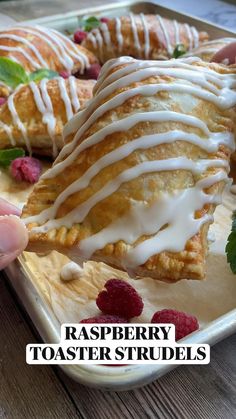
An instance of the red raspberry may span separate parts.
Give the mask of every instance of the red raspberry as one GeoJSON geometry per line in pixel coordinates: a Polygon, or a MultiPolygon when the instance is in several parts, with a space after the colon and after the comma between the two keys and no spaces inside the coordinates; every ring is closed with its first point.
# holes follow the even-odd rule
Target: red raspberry
{"type": "Polygon", "coordinates": [[[85,75],[87,79],[92,79],[97,80],[100,72],[101,68],[100,64],[96,63],[97,64],[92,64],[90,67],[85,70],[85,75]]]}
{"type": "Polygon", "coordinates": [[[105,17],[103,17],[99,20],[103,23],[108,23],[109,22],[109,18],[105,17]]]}
{"type": "Polygon", "coordinates": [[[141,315],[143,308],[143,303],[142,299],[133,287],[124,280],[116,279],[111,279],[106,282],[105,286],[106,290],[101,291],[96,299],[96,303],[99,309],[104,313],[108,314],[117,315],[129,319],[141,315]]]}
{"type": "Polygon", "coordinates": [[[80,44],[87,36],[87,32],[81,30],[77,30],[74,34],[74,42],[78,44],[80,44]]]}
{"type": "Polygon", "coordinates": [[[196,330],[199,329],[199,324],[197,319],[193,316],[176,310],[170,309],[164,309],[160,311],[158,311],[154,314],[152,318],[151,323],[170,323],[174,324],[176,329],[175,328],[176,341],[180,340],[181,339],[196,330]]]}
{"type": "Polygon", "coordinates": [[[40,176],[42,170],[42,166],[39,160],[31,157],[19,157],[21,158],[17,158],[11,162],[10,171],[12,176],[18,181],[25,181],[30,183],[34,183],[37,182],[40,176]]]}
{"type": "Polygon", "coordinates": [[[96,323],[128,323],[127,319],[122,318],[118,316],[112,315],[99,315],[94,317],[86,319],[84,319],[79,323],[89,323],[87,324],[96,323]]]}
{"type": "Polygon", "coordinates": [[[5,97],[0,97],[0,106],[4,104],[7,100],[7,98],[5,97]]]}
{"type": "Polygon", "coordinates": [[[61,71],[60,73],[59,71],[59,74],[62,78],[67,79],[69,78],[71,74],[69,72],[65,71],[61,71]]]}

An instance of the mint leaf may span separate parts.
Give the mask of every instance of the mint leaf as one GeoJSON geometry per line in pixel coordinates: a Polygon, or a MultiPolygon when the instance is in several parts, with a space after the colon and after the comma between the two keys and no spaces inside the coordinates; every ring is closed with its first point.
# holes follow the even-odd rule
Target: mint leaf
{"type": "Polygon", "coordinates": [[[51,79],[59,76],[59,73],[55,71],[47,69],[40,69],[33,72],[29,75],[29,81],[33,81],[36,82],[41,80],[44,78],[51,79]]]}
{"type": "Polygon", "coordinates": [[[82,19],[81,23],[84,31],[88,32],[97,27],[101,24],[100,20],[95,17],[96,16],[92,16],[86,19],[82,19]]]}
{"type": "Polygon", "coordinates": [[[19,148],[13,148],[15,149],[10,149],[0,150],[0,166],[2,166],[6,167],[10,165],[12,161],[19,157],[23,157],[25,156],[25,152],[23,149],[19,148]]]}
{"type": "Polygon", "coordinates": [[[230,265],[231,269],[234,274],[236,274],[236,211],[234,211],[232,217],[232,226],[230,235],[229,235],[226,247],[227,261],[230,265]]]}
{"type": "Polygon", "coordinates": [[[0,80],[4,82],[6,84],[14,89],[15,88],[20,84],[23,83],[23,84],[28,82],[28,76],[26,72],[23,67],[19,64],[8,58],[4,57],[0,57],[0,80]]]}
{"type": "Polygon", "coordinates": [[[182,44],[177,44],[173,52],[173,53],[172,57],[174,58],[178,58],[186,53],[186,49],[184,45],[182,44]]]}

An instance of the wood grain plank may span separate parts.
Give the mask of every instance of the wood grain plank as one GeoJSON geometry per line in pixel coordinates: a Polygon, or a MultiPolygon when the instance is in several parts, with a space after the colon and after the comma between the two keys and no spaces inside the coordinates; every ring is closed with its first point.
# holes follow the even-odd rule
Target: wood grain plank
{"type": "Polygon", "coordinates": [[[76,417],[82,418],[51,367],[43,366],[31,366],[26,364],[25,357],[25,350],[26,344],[35,342],[35,339],[10,294],[0,273],[0,418],[19,419],[37,418],[64,419],[76,417]]]}
{"type": "Polygon", "coordinates": [[[117,419],[146,418],[154,419],[158,418],[163,419],[170,419],[174,418],[181,419],[231,419],[236,417],[236,363],[235,358],[236,334],[231,337],[223,341],[211,349],[211,361],[210,365],[204,366],[194,366],[180,367],[153,383],[137,390],[121,392],[105,392],[98,390],[93,390],[80,385],[72,381],[61,372],[59,372],[61,379],[65,384],[78,409],[86,419],[93,417],[97,419],[109,419],[113,417],[117,419]]]}

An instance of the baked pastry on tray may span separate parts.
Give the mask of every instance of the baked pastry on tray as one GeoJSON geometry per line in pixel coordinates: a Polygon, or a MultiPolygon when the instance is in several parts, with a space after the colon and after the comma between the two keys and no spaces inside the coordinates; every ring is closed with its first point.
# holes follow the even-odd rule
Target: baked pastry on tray
{"type": "Polygon", "coordinates": [[[163,18],[158,15],[146,15],[142,14],[134,15],[132,13],[128,16],[120,17],[109,19],[107,23],[103,22],[98,28],[92,30],[81,44],[94,53],[99,59],[102,64],[112,58],[127,55],[137,58],[148,59],[166,59],[171,58],[176,45],[181,43],[185,45],[186,50],[190,50],[196,47],[203,41],[208,39],[207,32],[198,32],[196,28],[187,24],[183,24],[176,21],[163,18]]]}
{"type": "Polygon", "coordinates": [[[92,80],[80,80],[72,76],[65,80],[61,76],[50,80],[44,79],[37,83],[31,82],[27,85],[20,85],[0,108],[0,149],[8,148],[16,146],[26,148],[30,154],[32,152],[42,155],[48,155],[55,158],[63,146],[63,139],[62,134],[64,126],[73,116],[92,96],[92,92],[95,82],[92,80]]]}
{"type": "Polygon", "coordinates": [[[36,25],[34,27],[19,25],[14,27],[6,28],[0,32],[0,56],[4,56],[10,58],[14,61],[18,62],[29,72],[42,68],[58,71],[66,71],[73,74],[77,72],[83,73],[92,64],[98,61],[93,53],[85,48],[73,42],[67,37],[56,30],[36,25]]]}
{"type": "Polygon", "coordinates": [[[230,154],[234,148],[233,123],[235,116],[236,93],[231,86],[236,82],[236,70],[215,64],[207,64],[196,58],[162,61],[140,61],[127,57],[106,62],[94,90],[95,95],[86,108],[70,121],[64,132],[67,142],[51,169],[45,173],[36,185],[23,211],[23,217],[30,233],[28,251],[46,251],[55,249],[77,262],[86,259],[98,261],[126,270],[133,275],[174,282],[182,278],[201,279],[205,277],[205,259],[207,251],[207,232],[216,204],[220,202],[220,196],[227,178],[230,154]]]}
{"type": "MultiPolygon", "coordinates": [[[[225,37],[227,38],[221,38],[208,41],[204,42],[196,48],[195,48],[190,52],[187,53],[183,56],[195,56],[201,58],[203,61],[210,62],[215,54],[222,48],[231,43],[236,41],[236,36],[235,38],[229,37],[225,37]]],[[[227,64],[227,62],[224,63],[227,64]]]]}

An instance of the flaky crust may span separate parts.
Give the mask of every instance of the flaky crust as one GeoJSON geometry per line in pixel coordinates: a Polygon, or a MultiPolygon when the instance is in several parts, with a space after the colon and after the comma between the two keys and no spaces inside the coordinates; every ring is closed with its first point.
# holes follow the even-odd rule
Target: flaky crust
{"type": "MultiPolygon", "coordinates": [[[[180,169],[173,171],[157,172],[143,175],[121,185],[117,191],[94,206],[87,215],[82,223],[73,225],[70,229],[63,226],[57,229],[52,229],[45,233],[32,231],[32,227],[38,227],[39,223],[29,223],[30,238],[27,250],[40,252],[55,249],[76,261],[81,261],[80,246],[80,241],[97,233],[129,211],[132,201],[138,201],[151,203],[160,196],[163,191],[170,193],[177,190],[185,190],[195,185],[198,180],[218,172],[217,167],[209,167],[203,175],[180,169]]],[[[155,134],[177,129],[201,135],[200,130],[178,122],[169,121],[153,122],[139,122],[133,127],[126,131],[118,132],[107,135],[103,141],[82,152],[69,166],[55,177],[42,180],[36,185],[23,211],[23,218],[38,214],[43,210],[51,207],[60,193],[77,179],[102,156],[122,145],[138,137],[151,134],[155,134]]],[[[165,109],[186,113],[196,117],[206,123],[211,132],[217,132],[224,131],[233,132],[235,117],[235,110],[222,111],[214,104],[206,100],[194,97],[190,94],[162,91],[150,97],[137,95],[127,100],[121,105],[107,112],[93,123],[80,139],[80,143],[98,130],[108,125],[111,121],[121,120],[128,115],[146,111],[159,111],[165,109]]],[[[87,187],[70,196],[60,205],[56,218],[62,218],[94,194],[126,168],[137,165],[143,161],[161,160],[174,157],[184,156],[192,160],[201,159],[224,159],[229,162],[230,151],[228,147],[221,145],[217,152],[208,153],[201,148],[188,142],[179,140],[169,144],[165,143],[143,150],[137,150],[124,159],[106,167],[97,174],[87,187]]],[[[176,253],[164,251],[151,257],[134,271],[136,275],[150,277],[169,282],[175,282],[181,279],[203,279],[205,275],[205,260],[207,252],[207,235],[209,223],[205,223],[201,228],[199,232],[187,241],[184,250],[176,253]]],[[[148,236],[141,236],[134,244],[129,244],[121,240],[115,243],[108,244],[102,249],[94,253],[90,259],[97,261],[102,261],[110,265],[122,269],[122,258],[132,246],[144,241],[148,236]]],[[[109,99],[121,92],[128,90],[137,85],[169,82],[173,82],[173,77],[154,75],[142,81],[117,90],[109,99]]],[[[207,204],[195,213],[195,218],[199,218],[204,214],[210,214],[214,212],[215,205],[207,204]]],[[[205,191],[210,194],[221,193],[224,184],[221,180],[205,191]]],[[[211,64],[210,68],[223,73],[229,70],[215,64],[211,64]]],[[[201,67],[209,67],[202,62],[194,64],[201,67]]]]}
{"type": "MultiPolygon", "coordinates": [[[[68,71],[67,63],[68,59],[65,54],[69,55],[69,60],[72,60],[72,65],[69,71],[73,74],[79,71],[82,73],[92,64],[97,62],[97,60],[93,53],[80,45],[73,43],[73,47],[71,40],[65,37],[57,31],[53,31],[48,28],[46,33],[41,30],[34,27],[24,26],[21,27],[5,29],[0,32],[0,56],[7,57],[17,61],[29,72],[35,71],[39,68],[47,68],[59,72],[64,71],[68,71]],[[87,65],[81,64],[80,60],[77,55],[81,53],[86,57],[88,61],[87,65]],[[34,31],[29,33],[24,30],[24,28],[34,31]],[[41,62],[39,56],[41,56],[45,63],[41,62]],[[57,41],[63,42],[63,47],[57,41]],[[29,44],[25,43],[25,40],[29,42],[29,44]],[[17,38],[11,38],[12,35],[17,38]]],[[[82,58],[82,64],[84,60],[82,58]]]]}
{"type": "MultiPolygon", "coordinates": [[[[162,23],[165,29],[163,29],[160,22],[155,15],[145,15],[146,24],[149,36],[149,46],[147,56],[145,53],[145,32],[143,22],[140,15],[134,15],[133,17],[136,25],[138,41],[140,44],[140,50],[136,48],[131,20],[129,16],[124,16],[120,18],[122,45],[119,49],[119,44],[117,34],[117,19],[109,19],[107,26],[111,40],[111,47],[107,44],[102,26],[94,30],[92,30],[90,35],[83,41],[82,45],[94,53],[99,59],[101,63],[105,63],[109,59],[122,56],[130,56],[141,59],[166,59],[170,58],[177,43],[176,40],[176,28],[173,20],[162,18],[162,23]],[[168,48],[166,36],[164,31],[166,31],[171,45],[168,48]],[[94,35],[97,40],[95,44],[92,41],[92,35],[94,35]],[[99,37],[103,40],[99,42],[99,37]],[[97,32],[99,32],[99,36],[97,36],[97,32]]],[[[178,43],[182,43],[187,51],[191,48],[191,44],[194,44],[194,37],[191,32],[191,39],[190,40],[186,26],[191,31],[192,29],[187,25],[178,23],[178,30],[179,34],[178,39],[178,43]]],[[[200,43],[208,39],[208,34],[205,32],[199,32],[198,34],[200,43]]]]}
{"type": "MultiPolygon", "coordinates": [[[[52,141],[50,137],[47,125],[43,119],[43,115],[37,106],[33,92],[30,85],[22,85],[14,94],[14,105],[19,118],[25,128],[32,151],[36,154],[48,156],[53,156],[52,141]]],[[[0,149],[9,148],[19,146],[27,149],[27,144],[22,134],[22,131],[16,123],[10,111],[8,100],[4,105],[0,106],[0,149]],[[9,129],[14,140],[13,144],[10,138],[9,129]]],[[[63,129],[67,121],[66,108],[60,92],[59,83],[59,78],[47,80],[47,91],[52,103],[53,110],[53,114],[56,120],[55,124],[54,139],[58,151],[62,148],[64,143],[62,136],[63,129]]],[[[94,80],[81,80],[74,78],[74,82],[76,87],[76,92],[82,108],[91,97],[94,84],[94,80]]],[[[65,84],[69,99],[71,99],[69,84],[69,79],[66,79],[65,84]]],[[[41,84],[37,83],[38,87],[41,84]]]]}

